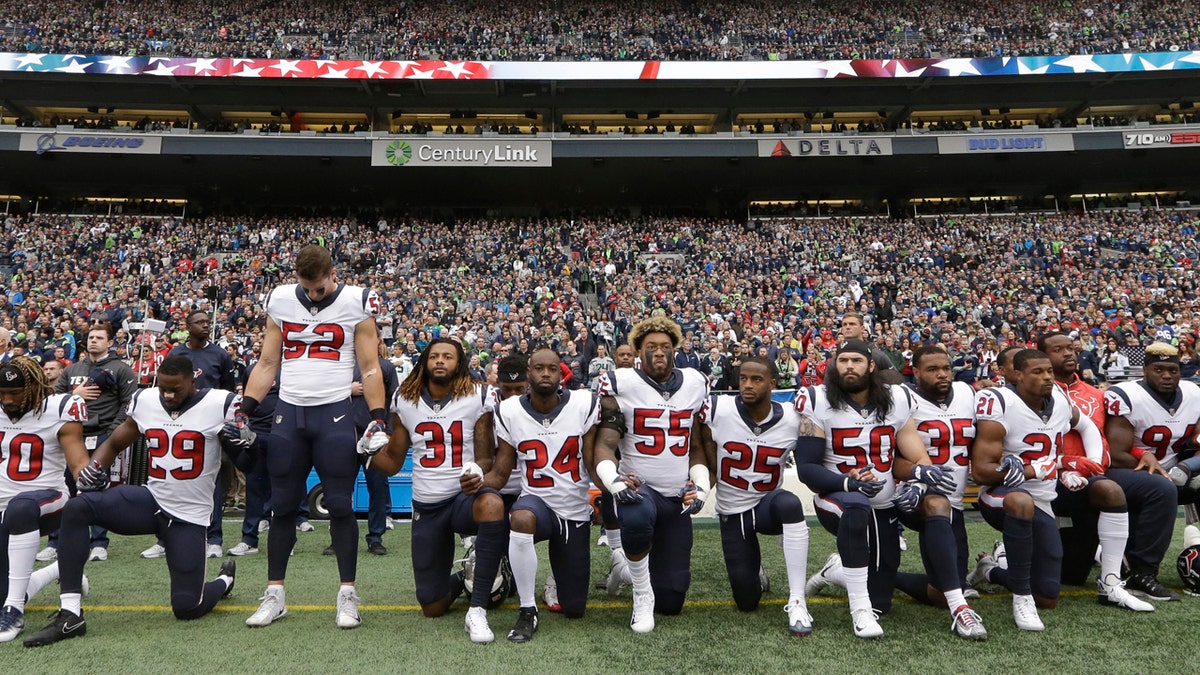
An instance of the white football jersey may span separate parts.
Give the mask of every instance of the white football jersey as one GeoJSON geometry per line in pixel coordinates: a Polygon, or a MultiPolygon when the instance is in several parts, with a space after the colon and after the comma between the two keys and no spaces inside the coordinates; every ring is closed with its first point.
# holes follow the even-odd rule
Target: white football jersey
{"type": "Polygon", "coordinates": [[[65,454],[58,438],[59,431],[67,422],[84,422],[87,418],[86,402],[82,398],[69,394],[53,394],[45,399],[39,409],[28,412],[18,420],[12,420],[0,409],[0,511],[4,510],[12,498],[23,492],[46,489],[67,492],[65,473],[68,467],[65,454]]]}
{"type": "MultiPolygon", "coordinates": [[[[1056,385],[1040,410],[1034,411],[1020,397],[1012,384],[1004,387],[983,389],[976,396],[976,418],[980,421],[992,421],[1003,425],[1006,432],[1003,444],[1003,456],[1018,456],[1027,466],[1034,460],[1049,456],[1057,458],[1062,457],[1064,436],[1071,430],[1072,407],[1064,392],[1056,385]]],[[[1033,496],[1038,507],[1047,513],[1053,515],[1050,503],[1056,498],[1057,478],[1044,479],[1027,478],[1021,487],[1033,496]]]]}
{"type": "Polygon", "coordinates": [[[871,501],[873,508],[890,508],[896,485],[892,472],[897,443],[897,435],[911,417],[915,404],[914,397],[906,386],[887,386],[892,398],[891,410],[882,421],[877,419],[877,411],[872,407],[860,409],[850,404],[845,408],[833,408],[829,405],[825,385],[798,389],[794,403],[796,411],[810,418],[822,427],[826,437],[826,448],[823,464],[826,469],[845,474],[855,469],[870,468],[876,479],[884,480],[884,487],[871,501]]]}
{"type": "MultiPolygon", "coordinates": [[[[514,465],[514,469],[511,473],[507,482],[499,491],[502,495],[520,495],[522,487],[520,468],[514,465]]],[[[494,410],[498,406],[501,401],[499,388],[488,384],[486,387],[487,406],[490,410],[494,410]]]]}
{"type": "Polygon", "coordinates": [[[583,461],[583,436],[599,422],[599,398],[589,390],[563,390],[559,405],[547,415],[534,410],[528,394],[503,400],[496,408],[495,427],[497,437],[516,449],[517,466],[520,470],[521,493],[537,496],[560,517],[572,521],[589,521],[593,510],[589,500],[589,476],[583,461]]]}
{"type": "Polygon", "coordinates": [[[627,368],[610,371],[601,376],[598,391],[601,396],[613,396],[625,418],[626,432],[620,442],[620,467],[623,472],[631,473],[664,496],[677,497],[688,481],[690,442],[693,424],[701,415],[709,390],[707,378],[696,369],[674,369],[666,385],[653,381],[640,370],[627,368]]]}
{"type": "Polygon", "coordinates": [[[952,382],[951,390],[945,401],[934,401],[926,398],[913,387],[912,392],[915,405],[913,416],[917,430],[928,451],[932,464],[944,468],[952,474],[956,482],[955,492],[948,497],[954,509],[963,510],[963,497],[968,476],[970,446],[975,436],[975,391],[968,383],[952,382]]]}
{"type": "Polygon", "coordinates": [[[1200,387],[1190,381],[1180,381],[1175,397],[1169,404],[1164,402],[1147,388],[1143,380],[1116,384],[1105,391],[1105,406],[1108,414],[1125,417],[1134,428],[1133,447],[1152,452],[1164,469],[1170,469],[1178,463],[1180,450],[1194,440],[1197,424],[1200,419],[1200,387]]]}
{"type": "Polygon", "coordinates": [[[163,406],[159,388],[149,388],[135,393],[128,406],[128,413],[145,437],[149,458],[147,486],[161,509],[175,518],[208,527],[212,516],[214,484],[219,472],[222,454],[219,433],[226,422],[231,422],[240,406],[240,396],[220,389],[203,389],[180,410],[170,412],[163,406]]]}
{"type": "Polygon", "coordinates": [[[419,400],[415,403],[402,398],[398,389],[393,398],[392,409],[410,434],[413,500],[428,505],[441,503],[457,495],[461,491],[459,480],[464,464],[475,461],[474,435],[476,422],[488,409],[485,385],[476,384],[471,394],[458,399],[432,400],[427,389],[422,391],[419,400]]]}
{"type": "Polygon", "coordinates": [[[373,290],[356,286],[340,285],[336,291],[318,303],[311,303],[298,283],[276,287],[266,298],[264,309],[282,332],[282,350],[280,372],[280,399],[293,405],[314,406],[337,402],[349,398],[356,357],[354,338],[356,326],[362,321],[378,314],[381,301],[373,290]]]}
{"type": "Polygon", "coordinates": [[[771,412],[768,418],[762,421],[751,419],[739,395],[713,395],[707,401],[703,414],[717,448],[717,470],[716,513],[723,515],[742,513],[755,507],[766,494],[780,487],[787,457],[795,448],[801,418],[792,406],[775,402],[771,402],[771,412]]]}

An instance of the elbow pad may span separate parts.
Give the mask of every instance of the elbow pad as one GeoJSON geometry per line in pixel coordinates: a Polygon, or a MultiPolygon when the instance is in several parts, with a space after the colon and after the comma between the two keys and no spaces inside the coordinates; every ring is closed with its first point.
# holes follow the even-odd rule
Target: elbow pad
{"type": "Polygon", "coordinates": [[[619,409],[611,411],[602,411],[600,419],[600,428],[615,430],[623,437],[626,432],[626,422],[623,414],[619,409]]]}

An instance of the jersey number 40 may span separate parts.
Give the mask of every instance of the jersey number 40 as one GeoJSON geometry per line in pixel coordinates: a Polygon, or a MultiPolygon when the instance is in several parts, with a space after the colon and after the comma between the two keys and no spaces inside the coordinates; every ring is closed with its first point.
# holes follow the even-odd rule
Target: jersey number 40
{"type": "Polygon", "coordinates": [[[7,450],[5,454],[5,434],[0,432],[0,458],[7,466],[6,470],[9,478],[14,481],[29,481],[38,478],[42,473],[44,453],[44,440],[35,434],[19,433],[13,435],[7,445],[7,450]]]}

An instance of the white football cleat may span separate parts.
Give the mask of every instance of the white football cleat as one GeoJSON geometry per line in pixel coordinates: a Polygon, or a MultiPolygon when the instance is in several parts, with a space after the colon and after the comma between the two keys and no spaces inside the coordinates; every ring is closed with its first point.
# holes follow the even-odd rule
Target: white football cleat
{"type": "Polygon", "coordinates": [[[878,620],[879,613],[871,607],[864,607],[866,608],[851,611],[851,615],[854,633],[857,637],[865,639],[871,639],[881,637],[885,634],[878,620]]]}
{"type": "Polygon", "coordinates": [[[206,558],[218,558],[222,557],[223,553],[222,548],[220,544],[208,544],[206,547],[206,558]]]}
{"type": "Polygon", "coordinates": [[[244,542],[240,542],[226,552],[228,556],[242,556],[255,555],[259,553],[259,549],[244,542]]]}
{"type": "Polygon", "coordinates": [[[633,591],[633,608],[630,626],[633,631],[639,633],[648,633],[654,630],[655,626],[654,610],[655,598],[652,590],[642,593],[633,591]]]}
{"type": "Polygon", "coordinates": [[[160,544],[156,543],[140,553],[140,557],[146,559],[154,559],[164,557],[166,554],[165,548],[160,544]]]}
{"type": "Polygon", "coordinates": [[[351,629],[360,626],[362,622],[359,612],[359,599],[353,587],[343,587],[339,591],[336,600],[336,626],[343,629],[351,629]]]}
{"type": "Polygon", "coordinates": [[[798,600],[794,600],[787,604],[784,608],[788,618],[788,627],[791,635],[801,637],[810,635],[813,631],[813,620],[811,615],[808,611],[804,602],[798,600]]]}
{"type": "Polygon", "coordinates": [[[1019,629],[1029,631],[1044,631],[1045,627],[1039,616],[1034,599],[1029,595],[1013,595],[1013,615],[1015,623],[1019,629]]]}
{"type": "Polygon", "coordinates": [[[981,618],[970,606],[963,606],[953,614],[952,631],[960,637],[972,640],[986,640],[988,635],[981,618]]]}
{"type": "Polygon", "coordinates": [[[259,533],[265,532],[269,529],[270,525],[270,521],[269,517],[260,520],[257,527],[259,533]]]}
{"type": "Polygon", "coordinates": [[[8,642],[13,640],[18,637],[25,627],[24,611],[18,609],[14,606],[4,606],[0,611],[0,643],[8,642]]]}
{"type": "Polygon", "coordinates": [[[1152,604],[1136,597],[1125,589],[1125,583],[1114,574],[1110,573],[1105,579],[1097,581],[1099,603],[1103,605],[1120,607],[1139,612],[1152,612],[1156,609],[1152,604]]]}
{"type": "Polygon", "coordinates": [[[285,594],[282,586],[270,586],[260,599],[261,603],[259,609],[246,620],[246,625],[253,627],[265,627],[287,615],[285,600],[285,594]]]}
{"type": "Polygon", "coordinates": [[[39,551],[35,557],[36,561],[41,562],[52,562],[58,559],[57,549],[51,546],[47,546],[40,551],[39,551]]]}
{"type": "Polygon", "coordinates": [[[626,588],[632,584],[632,580],[626,555],[622,549],[613,549],[611,555],[611,562],[609,574],[606,581],[606,588],[609,595],[614,597],[620,595],[626,588]]]}
{"type": "Polygon", "coordinates": [[[297,524],[296,529],[300,532],[311,532],[315,530],[315,528],[310,521],[304,521],[297,524]]]}
{"type": "Polygon", "coordinates": [[[1006,547],[1003,540],[997,540],[994,545],[993,550],[991,555],[999,568],[1007,570],[1008,566],[1006,547]]]}
{"type": "Polygon", "coordinates": [[[543,600],[547,611],[557,613],[562,612],[562,607],[559,600],[556,580],[552,572],[547,578],[543,588],[543,600]]]}
{"type": "Polygon", "coordinates": [[[998,566],[996,560],[990,555],[986,553],[982,553],[978,556],[975,568],[967,575],[967,583],[974,588],[984,583],[990,583],[987,575],[990,571],[998,566]]]}
{"type": "Polygon", "coordinates": [[[393,518],[390,516],[385,517],[385,529],[389,531],[394,530],[395,526],[393,518]]]}
{"type": "Polygon", "coordinates": [[[108,561],[108,556],[107,549],[103,547],[93,547],[90,551],[88,561],[108,561]]]}
{"type": "Polygon", "coordinates": [[[478,644],[484,644],[491,643],[494,639],[494,634],[488,623],[486,609],[482,607],[470,607],[467,612],[464,626],[466,631],[470,636],[472,642],[478,644]]]}
{"type": "Polygon", "coordinates": [[[808,579],[805,589],[805,593],[806,597],[813,597],[817,595],[826,588],[837,585],[831,576],[843,568],[842,561],[839,553],[835,552],[830,555],[822,568],[808,579]]]}

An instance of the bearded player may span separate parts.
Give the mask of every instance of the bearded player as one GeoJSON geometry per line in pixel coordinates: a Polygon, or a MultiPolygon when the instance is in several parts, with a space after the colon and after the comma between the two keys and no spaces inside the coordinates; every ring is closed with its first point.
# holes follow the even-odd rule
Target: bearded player
{"type": "Polygon", "coordinates": [[[0,573],[0,590],[5,598],[0,614],[0,642],[12,641],[21,633],[25,625],[24,613],[27,596],[32,597],[40,587],[57,577],[57,563],[40,572],[38,582],[30,584],[41,532],[57,530],[68,498],[68,490],[65,477],[68,469],[75,474],[87,464],[88,458],[83,438],[82,424],[87,418],[86,402],[72,394],[53,394],[40,365],[30,357],[14,357],[0,366],[0,455],[0,546],[4,568],[0,573]]]}
{"type": "Polygon", "coordinates": [[[521,494],[510,510],[509,555],[520,601],[519,618],[507,638],[513,642],[528,642],[538,628],[538,614],[534,599],[537,565],[536,542],[548,540],[550,560],[562,613],[570,619],[584,615],[590,566],[590,522],[593,510],[588,497],[589,473],[600,410],[598,397],[587,390],[562,389],[561,359],[556,352],[546,347],[535,349],[528,362],[529,393],[502,401],[494,411],[494,425],[498,440],[495,465],[485,478],[485,485],[495,488],[505,485],[515,466],[520,472],[521,494]]]}
{"type": "Polygon", "coordinates": [[[813,630],[812,618],[807,609],[805,595],[809,534],[800,498],[780,486],[786,457],[794,450],[801,420],[793,407],[772,401],[771,393],[779,381],[774,362],[761,357],[750,357],[744,360],[739,372],[739,394],[735,396],[713,396],[707,401],[699,434],[711,462],[717,467],[716,511],[720,518],[723,553],[735,603],[740,611],[754,611],[758,606],[763,590],[759,575],[761,556],[758,535],[781,535],[790,595],[785,608],[790,633],[795,636],[808,636],[813,630]]]}
{"type": "Polygon", "coordinates": [[[461,343],[451,338],[434,339],[419,356],[412,374],[402,383],[392,402],[394,434],[386,451],[374,457],[373,468],[392,476],[403,466],[411,444],[413,497],[412,559],[417,598],[426,617],[441,617],[464,588],[461,576],[451,574],[456,534],[475,536],[475,561],[470,603],[464,626],[474,643],[489,643],[495,639],[487,619],[494,579],[509,542],[504,502],[496,489],[482,485],[484,473],[491,468],[493,431],[485,384],[472,379],[461,343]]]}
{"type": "Polygon", "coordinates": [[[632,631],[648,634],[655,626],[654,614],[676,615],[681,611],[691,579],[690,562],[693,539],[691,515],[700,511],[713,483],[702,444],[693,441],[692,432],[709,392],[706,378],[698,370],[674,368],[674,352],[683,338],[678,324],[660,315],[641,321],[630,330],[629,341],[641,359],[639,368],[619,368],[601,376],[598,390],[602,398],[602,418],[595,449],[597,483],[614,498],[633,589],[632,631]]]}
{"type": "Polygon", "coordinates": [[[846,587],[854,633],[864,639],[881,637],[884,632],[876,617],[890,610],[900,558],[898,515],[892,500],[896,495],[895,479],[915,478],[935,484],[936,472],[928,471],[930,462],[912,420],[913,395],[906,387],[889,384],[877,376],[871,346],[860,340],[849,340],[838,347],[823,385],[798,390],[794,405],[803,418],[796,447],[796,464],[799,477],[814,492],[818,518],[826,529],[838,539],[838,550],[808,583],[806,592],[809,596],[834,583],[846,587]],[[912,476],[892,469],[898,455],[905,458],[912,476]]]}

